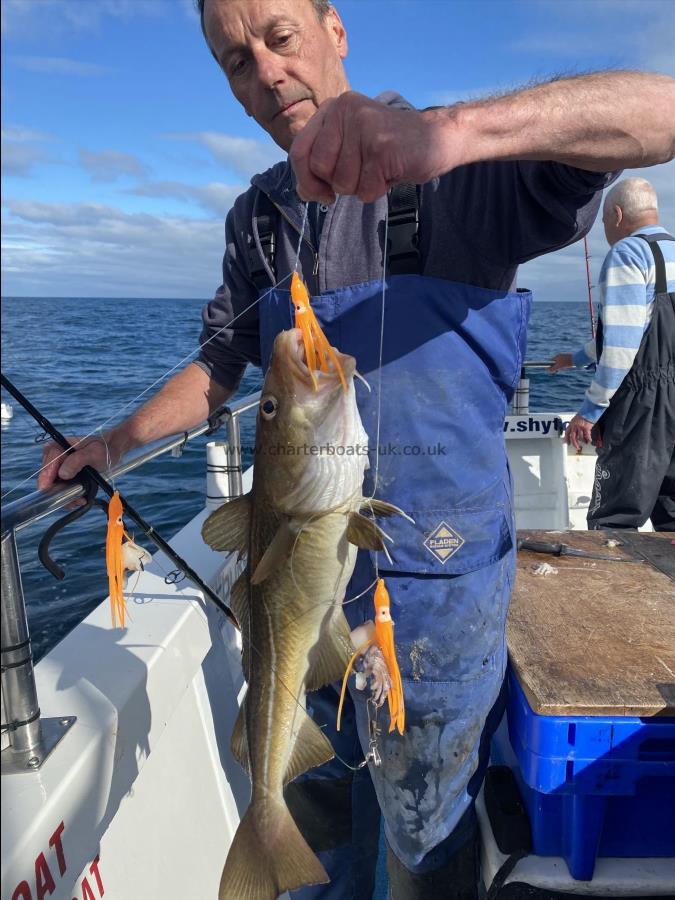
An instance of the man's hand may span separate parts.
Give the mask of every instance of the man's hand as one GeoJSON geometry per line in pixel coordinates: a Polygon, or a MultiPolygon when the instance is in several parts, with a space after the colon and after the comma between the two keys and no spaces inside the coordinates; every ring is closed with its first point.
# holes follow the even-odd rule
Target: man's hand
{"type": "Polygon", "coordinates": [[[571,353],[560,353],[555,356],[551,365],[547,371],[552,374],[564,369],[573,368],[574,366],[573,358],[571,353]]]}
{"type": "Polygon", "coordinates": [[[347,92],[322,104],[312,118],[293,141],[289,156],[296,175],[298,193],[303,199],[333,203],[337,194],[356,195],[364,202],[371,202],[384,195],[392,185],[405,182],[424,183],[463,162],[459,132],[448,109],[421,112],[393,108],[354,92],[347,92]],[[451,143],[446,135],[456,132],[451,143]]]}
{"type": "MultiPolygon", "coordinates": [[[[78,444],[77,451],[66,454],[60,446],[52,442],[46,444],[43,451],[42,469],[39,474],[37,484],[39,490],[45,491],[56,485],[63,486],[77,475],[88,464],[97,470],[102,471],[115,464],[120,460],[123,454],[118,448],[112,432],[100,436],[91,436],[78,443],[79,437],[66,438],[72,446],[78,444]]],[[[80,505],[78,501],[73,505],[80,505]]]]}
{"type": "Polygon", "coordinates": [[[580,440],[587,444],[592,442],[592,438],[591,434],[594,424],[578,414],[571,420],[565,433],[565,439],[566,443],[570,444],[577,450],[581,450],[580,440]]]}

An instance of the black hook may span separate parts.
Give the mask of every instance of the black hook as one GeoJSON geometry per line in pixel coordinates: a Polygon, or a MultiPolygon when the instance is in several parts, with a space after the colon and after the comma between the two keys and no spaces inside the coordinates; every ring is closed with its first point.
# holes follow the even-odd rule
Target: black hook
{"type": "Polygon", "coordinates": [[[107,513],[108,505],[106,501],[96,498],[98,487],[95,481],[85,473],[80,473],[74,480],[80,482],[85,489],[85,504],[73,510],[52,524],[43,535],[38,548],[38,556],[42,564],[56,579],[61,580],[65,577],[65,571],[50,557],[49,546],[55,535],[67,525],[83,516],[95,504],[103,508],[107,513]]]}

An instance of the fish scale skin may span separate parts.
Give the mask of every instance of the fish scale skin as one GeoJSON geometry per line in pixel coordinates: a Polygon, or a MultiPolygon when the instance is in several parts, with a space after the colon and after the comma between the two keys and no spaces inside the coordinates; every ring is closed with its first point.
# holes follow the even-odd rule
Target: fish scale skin
{"type": "MultiPolygon", "coordinates": [[[[357,550],[346,541],[347,518],[345,512],[335,512],[312,520],[301,532],[297,539],[291,560],[260,584],[250,587],[250,637],[243,635],[243,642],[249,641],[256,650],[249,652],[250,666],[246,704],[247,731],[254,798],[259,791],[282,794],[284,776],[300,718],[304,716],[304,685],[309,667],[309,653],[323,634],[322,628],[332,621],[336,606],[340,605],[354,565],[357,550]],[[264,785],[257,783],[264,772],[264,785]]],[[[271,529],[255,522],[255,513],[251,535],[268,534],[271,529]]],[[[262,555],[259,548],[251,546],[251,560],[262,555]]],[[[345,507],[348,512],[355,505],[351,503],[345,507]]],[[[346,651],[345,668],[350,657],[346,651]]]]}

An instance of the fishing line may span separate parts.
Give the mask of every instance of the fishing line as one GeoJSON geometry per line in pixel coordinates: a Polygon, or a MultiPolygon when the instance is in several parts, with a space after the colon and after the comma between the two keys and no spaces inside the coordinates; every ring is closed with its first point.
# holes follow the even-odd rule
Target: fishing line
{"type": "MultiPolygon", "coordinates": [[[[308,213],[309,201],[305,201],[300,230],[300,234],[295,258],[292,271],[291,278],[293,273],[297,273],[298,269],[300,253],[308,217],[308,213]]],[[[295,328],[294,313],[294,305],[291,298],[289,298],[289,305],[290,327],[295,328]]]]}
{"type": "Polygon", "coordinates": [[[297,272],[298,270],[299,259],[302,243],[307,222],[309,202],[308,201],[304,203],[304,207],[297,250],[292,272],[297,272]]]}
{"type": "MultiPolygon", "coordinates": [[[[386,270],[388,239],[389,211],[387,202],[384,223],[384,234],[381,307],[380,338],[378,372],[378,391],[376,425],[376,455],[372,494],[368,499],[372,501],[375,497],[377,490],[379,474],[380,450],[380,435],[382,400],[382,373],[384,332],[386,297],[386,270]]],[[[379,578],[379,558],[376,552],[374,562],[376,582],[379,578]]]]}

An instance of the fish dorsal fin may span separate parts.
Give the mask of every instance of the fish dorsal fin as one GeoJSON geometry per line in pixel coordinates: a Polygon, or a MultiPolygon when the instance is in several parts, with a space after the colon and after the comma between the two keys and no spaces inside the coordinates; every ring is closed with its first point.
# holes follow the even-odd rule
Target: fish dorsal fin
{"type": "Polygon", "coordinates": [[[203,525],[201,532],[204,542],[214,550],[225,551],[238,551],[240,558],[247,550],[250,524],[251,506],[251,494],[246,494],[224,504],[208,516],[203,525]]]}
{"type": "Polygon", "coordinates": [[[275,571],[281,568],[290,557],[297,537],[297,530],[292,527],[290,520],[284,519],[280,524],[275,534],[251,576],[251,585],[259,584],[275,571]]]}
{"type": "Polygon", "coordinates": [[[389,517],[393,515],[399,515],[414,524],[414,519],[398,507],[385,501],[372,498],[363,498],[359,512],[364,513],[370,513],[375,516],[380,517],[389,517]]]}
{"type": "Polygon", "coordinates": [[[231,748],[232,754],[246,772],[251,778],[249,751],[246,728],[246,720],[245,711],[246,697],[243,698],[233,729],[231,737],[231,748]]]}
{"type": "Polygon", "coordinates": [[[302,714],[303,716],[301,724],[297,731],[295,740],[284,778],[285,785],[310,769],[323,764],[333,758],[334,751],[328,738],[308,714],[302,714]]]}
{"type": "Polygon", "coordinates": [[[309,667],[305,682],[305,691],[313,691],[333,682],[341,680],[348,664],[353,651],[351,643],[349,627],[341,608],[337,607],[336,612],[321,638],[309,653],[309,667]]]}
{"type": "Polygon", "coordinates": [[[384,540],[390,539],[374,520],[368,518],[356,512],[350,512],[348,519],[348,523],[346,535],[349,542],[362,549],[386,551],[384,540]]]}

